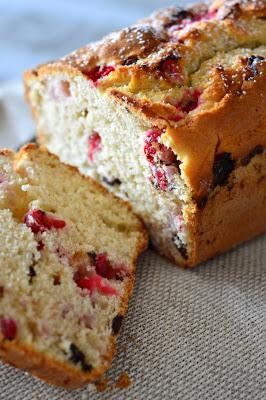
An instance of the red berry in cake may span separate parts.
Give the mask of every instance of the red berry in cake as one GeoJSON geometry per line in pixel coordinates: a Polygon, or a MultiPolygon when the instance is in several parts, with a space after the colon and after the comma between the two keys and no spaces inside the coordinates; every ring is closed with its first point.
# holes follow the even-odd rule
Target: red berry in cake
{"type": "Polygon", "coordinates": [[[179,68],[178,61],[178,57],[172,56],[162,61],[160,65],[160,70],[163,77],[173,83],[182,83],[183,79],[182,75],[179,68]]]}
{"type": "Polygon", "coordinates": [[[93,132],[89,137],[88,140],[89,146],[88,157],[91,162],[93,162],[95,158],[95,154],[99,152],[101,149],[101,137],[97,132],[93,132]]]}
{"type": "Polygon", "coordinates": [[[44,243],[40,240],[39,239],[37,246],[37,250],[39,251],[43,250],[44,246],[45,247],[44,243]]]}
{"type": "Polygon", "coordinates": [[[108,75],[113,71],[116,69],[112,66],[105,65],[101,67],[100,66],[96,66],[86,73],[86,74],[89,78],[91,80],[96,84],[98,80],[108,75]]]}
{"type": "Polygon", "coordinates": [[[190,93],[190,97],[187,103],[183,106],[182,111],[188,113],[193,110],[197,108],[199,104],[199,99],[201,95],[201,94],[200,90],[196,89],[190,93]]]}
{"type": "Polygon", "coordinates": [[[153,167],[152,169],[153,173],[153,177],[150,179],[152,180],[155,187],[160,189],[163,190],[163,191],[167,189],[169,185],[168,180],[164,171],[162,168],[153,167]]]}
{"type": "Polygon", "coordinates": [[[90,293],[92,293],[96,290],[104,294],[109,296],[113,296],[113,295],[117,296],[118,294],[117,290],[110,285],[109,283],[105,283],[100,275],[96,274],[90,276],[76,281],[76,282],[79,287],[83,289],[87,289],[90,293]]]}
{"type": "Polygon", "coordinates": [[[144,152],[146,157],[149,162],[152,175],[149,179],[156,189],[164,190],[168,189],[175,174],[180,173],[179,164],[180,164],[172,150],[168,148],[163,144],[159,142],[162,132],[162,131],[156,128],[147,131],[146,136],[144,142],[144,152]]]}
{"type": "Polygon", "coordinates": [[[45,231],[49,230],[53,228],[57,229],[61,229],[65,227],[66,224],[65,221],[61,220],[55,218],[43,211],[38,209],[32,209],[25,215],[24,220],[24,224],[31,229],[33,233],[41,233],[45,231]]]}
{"type": "Polygon", "coordinates": [[[4,317],[0,318],[0,329],[2,333],[6,339],[11,340],[15,338],[17,334],[17,327],[16,322],[11,318],[7,318],[4,317]]]}
{"type": "Polygon", "coordinates": [[[212,11],[205,10],[207,11],[195,12],[187,10],[181,10],[176,16],[176,23],[168,29],[168,33],[171,37],[171,35],[175,36],[176,31],[180,31],[180,30],[185,28],[195,22],[204,21],[210,20],[216,17],[217,13],[216,9],[212,11]]]}
{"type": "Polygon", "coordinates": [[[183,113],[187,113],[186,114],[195,109],[199,106],[200,102],[201,91],[198,89],[187,89],[183,95],[182,99],[178,102],[174,106],[183,113]]]}
{"type": "Polygon", "coordinates": [[[146,136],[144,141],[145,145],[144,146],[144,152],[146,157],[150,163],[154,163],[158,161],[161,161],[167,164],[168,164],[172,163],[176,161],[176,158],[172,150],[168,148],[163,144],[159,142],[159,140],[163,132],[161,130],[157,129],[153,129],[146,132],[146,136]]]}
{"type": "Polygon", "coordinates": [[[98,275],[99,275],[104,278],[120,280],[127,275],[126,269],[124,265],[122,264],[116,264],[114,267],[103,252],[96,255],[95,264],[95,269],[98,275]]]}

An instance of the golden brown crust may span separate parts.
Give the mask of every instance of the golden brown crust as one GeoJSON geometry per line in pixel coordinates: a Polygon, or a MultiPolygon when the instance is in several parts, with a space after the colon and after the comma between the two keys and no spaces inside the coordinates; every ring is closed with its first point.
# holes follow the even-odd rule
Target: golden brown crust
{"type": "Polygon", "coordinates": [[[233,160],[240,160],[259,144],[266,148],[266,115],[265,111],[266,91],[266,63],[261,69],[261,74],[257,76],[255,80],[245,81],[243,83],[240,94],[230,93],[219,102],[216,107],[198,114],[176,129],[169,127],[164,135],[164,139],[171,147],[180,158],[184,160],[181,166],[184,179],[191,188],[195,196],[201,196],[210,191],[213,179],[213,170],[215,155],[225,152],[231,153],[233,160]]]}
{"type": "Polygon", "coordinates": [[[190,267],[194,266],[247,240],[266,231],[266,208],[262,206],[266,203],[266,151],[265,153],[256,156],[246,165],[239,168],[231,177],[228,184],[212,195],[203,209],[192,210],[190,221],[194,231],[193,242],[193,253],[190,267]]]}
{"type": "MultiPolygon", "coordinates": [[[[51,384],[69,389],[73,389],[81,387],[91,382],[93,382],[98,378],[111,366],[111,362],[116,352],[116,341],[117,331],[111,335],[108,350],[103,356],[101,366],[86,373],[79,368],[52,358],[46,354],[39,351],[33,347],[17,340],[8,341],[0,332],[0,356],[3,361],[11,365],[29,372],[51,384]]],[[[128,301],[133,289],[137,260],[140,253],[146,249],[148,240],[146,230],[142,221],[136,215],[136,218],[139,222],[139,240],[132,258],[132,274],[127,279],[125,284],[123,296],[120,302],[119,316],[123,317],[126,313],[128,306],[128,301]]],[[[36,144],[30,143],[21,148],[15,156],[15,170],[17,161],[18,162],[24,157],[29,157],[31,152],[37,150],[49,155],[55,159],[59,159],[56,155],[49,153],[47,149],[43,147],[38,147],[36,144]]],[[[128,208],[129,212],[132,213],[130,205],[107,191],[104,187],[90,178],[82,175],[81,177],[102,192],[111,197],[128,208]]],[[[0,154],[9,156],[14,154],[10,149],[1,149],[0,154]]],[[[79,173],[75,167],[64,164],[73,173],[79,173]]]]}

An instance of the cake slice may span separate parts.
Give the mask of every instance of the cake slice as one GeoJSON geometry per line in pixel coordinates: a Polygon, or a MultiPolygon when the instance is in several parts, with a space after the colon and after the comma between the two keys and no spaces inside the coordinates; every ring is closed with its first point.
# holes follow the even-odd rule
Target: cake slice
{"type": "Polygon", "coordinates": [[[34,145],[27,145],[16,154],[4,149],[0,154],[0,355],[3,361],[24,369],[53,384],[69,388],[79,387],[98,378],[110,365],[115,349],[115,340],[127,308],[134,281],[136,260],[140,252],[145,248],[147,240],[142,222],[133,214],[128,205],[91,180],[79,174],[76,169],[60,163],[57,157],[34,145]]]}
{"type": "Polygon", "coordinates": [[[62,59],[26,72],[25,77],[26,96],[35,117],[39,141],[63,160],[76,166],[84,173],[92,176],[124,199],[129,199],[134,209],[143,219],[149,231],[151,239],[158,251],[180,265],[192,266],[266,230],[266,156],[266,2],[259,0],[219,0],[210,5],[203,4],[185,9],[174,7],[164,9],[130,27],[114,33],[97,42],[80,49],[62,59]]]}

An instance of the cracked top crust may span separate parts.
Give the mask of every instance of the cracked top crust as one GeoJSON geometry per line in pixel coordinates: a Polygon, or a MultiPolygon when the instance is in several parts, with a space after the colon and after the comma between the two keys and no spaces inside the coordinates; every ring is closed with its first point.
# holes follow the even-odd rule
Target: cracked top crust
{"type": "Polygon", "coordinates": [[[237,163],[257,145],[266,146],[266,118],[265,114],[266,64],[266,0],[216,0],[210,6],[199,4],[185,10],[177,7],[170,7],[156,12],[149,18],[141,20],[135,25],[109,35],[102,40],[80,49],[58,61],[43,66],[32,73],[39,74],[48,70],[59,70],[70,71],[85,76],[102,92],[113,97],[132,111],[149,121],[150,125],[158,127],[164,131],[162,138],[163,143],[171,147],[182,163],[180,167],[182,176],[195,194],[200,196],[210,189],[213,179],[213,170],[215,155],[224,152],[229,153],[237,163]]]}

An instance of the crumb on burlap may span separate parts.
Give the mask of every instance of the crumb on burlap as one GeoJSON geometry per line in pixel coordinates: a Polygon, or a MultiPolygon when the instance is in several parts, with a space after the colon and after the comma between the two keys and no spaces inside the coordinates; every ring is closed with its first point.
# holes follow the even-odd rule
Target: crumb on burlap
{"type": "Polygon", "coordinates": [[[98,392],[103,392],[107,389],[109,381],[109,378],[105,377],[102,378],[98,381],[95,383],[96,388],[98,392]]]}
{"type": "Polygon", "coordinates": [[[122,372],[119,377],[115,385],[116,387],[121,388],[126,388],[132,384],[132,382],[131,380],[126,372],[122,372]]]}

